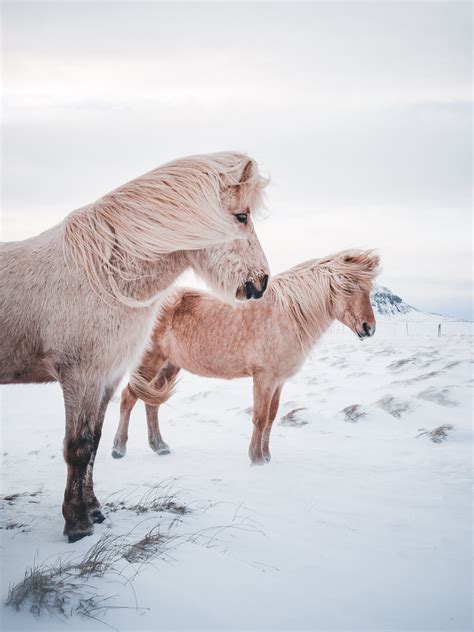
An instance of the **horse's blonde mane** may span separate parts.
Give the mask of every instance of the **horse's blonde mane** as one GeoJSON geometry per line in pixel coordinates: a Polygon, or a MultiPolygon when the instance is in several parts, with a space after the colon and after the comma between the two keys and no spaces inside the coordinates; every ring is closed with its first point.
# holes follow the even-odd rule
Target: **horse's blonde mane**
{"type": "Polygon", "coordinates": [[[379,257],[374,250],[360,250],[353,249],[341,251],[320,259],[309,260],[273,277],[268,288],[276,308],[282,309],[294,323],[302,346],[308,350],[325,329],[332,318],[330,307],[338,297],[350,294],[357,290],[370,290],[374,279],[379,271],[379,257]]]}
{"type": "Polygon", "coordinates": [[[130,260],[152,261],[161,255],[182,250],[195,250],[238,238],[241,234],[221,204],[221,193],[228,187],[239,187],[240,200],[253,211],[259,209],[263,201],[263,190],[268,182],[259,174],[257,164],[244,154],[235,152],[222,152],[178,159],[157,168],[117,188],[94,203],[70,213],[63,223],[63,243],[66,257],[84,268],[93,287],[109,295],[111,289],[114,296],[120,300],[126,297],[117,296],[117,288],[113,278],[115,272],[125,276],[130,260]],[[244,170],[250,174],[246,181],[240,181],[244,170]],[[251,162],[252,169],[244,169],[251,162]]]}

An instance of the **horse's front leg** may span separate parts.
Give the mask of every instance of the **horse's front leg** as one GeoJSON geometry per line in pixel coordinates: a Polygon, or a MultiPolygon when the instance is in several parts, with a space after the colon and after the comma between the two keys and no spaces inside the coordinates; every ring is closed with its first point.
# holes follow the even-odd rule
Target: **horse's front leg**
{"type": "Polygon", "coordinates": [[[262,450],[263,456],[267,463],[271,461],[271,455],[269,447],[269,441],[273,423],[276,417],[277,413],[279,407],[280,397],[282,386],[278,386],[275,390],[272,397],[270,405],[268,420],[263,432],[262,439],[262,450]]]}
{"type": "Polygon", "coordinates": [[[96,423],[99,419],[104,395],[103,388],[97,381],[78,378],[71,376],[63,379],[61,383],[63,390],[66,414],[66,430],[64,444],[64,455],[67,465],[67,480],[63,505],[63,515],[65,519],[64,534],[68,536],[69,542],[73,542],[93,533],[92,518],[90,514],[91,506],[92,478],[88,490],[87,479],[87,473],[94,451],[96,423]]]}
{"type": "Polygon", "coordinates": [[[120,380],[118,380],[112,385],[106,388],[100,406],[97,419],[94,427],[92,452],[89,461],[86,473],[86,500],[91,518],[93,522],[99,523],[103,522],[105,518],[100,510],[100,504],[95,495],[93,488],[93,469],[97,451],[101,436],[103,424],[107,407],[120,380]]]}
{"type": "Polygon", "coordinates": [[[249,455],[252,465],[263,465],[266,461],[262,449],[262,442],[263,432],[267,424],[269,413],[270,404],[274,390],[274,383],[265,378],[264,376],[254,375],[253,393],[254,397],[253,414],[253,432],[249,448],[249,455]]]}

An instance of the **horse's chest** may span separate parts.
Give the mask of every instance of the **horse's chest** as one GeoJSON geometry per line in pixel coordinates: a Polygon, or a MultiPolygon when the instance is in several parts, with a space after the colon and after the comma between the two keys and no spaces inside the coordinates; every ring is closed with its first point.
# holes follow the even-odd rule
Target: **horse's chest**
{"type": "Polygon", "coordinates": [[[107,357],[110,370],[111,379],[119,379],[131,367],[135,366],[139,361],[142,355],[152,331],[154,321],[153,314],[146,317],[125,319],[119,323],[112,336],[110,336],[108,348],[104,352],[104,356],[107,357]]]}

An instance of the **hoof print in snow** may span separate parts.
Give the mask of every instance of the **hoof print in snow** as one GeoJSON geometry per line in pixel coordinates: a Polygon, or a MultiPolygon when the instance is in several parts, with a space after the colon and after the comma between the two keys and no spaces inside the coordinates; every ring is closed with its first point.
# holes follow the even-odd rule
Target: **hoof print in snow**
{"type": "Polygon", "coordinates": [[[403,413],[407,412],[412,409],[412,405],[408,402],[401,400],[390,395],[386,395],[376,403],[378,406],[395,418],[400,419],[403,413]]]}
{"type": "Polygon", "coordinates": [[[345,422],[356,423],[366,418],[367,414],[362,408],[359,404],[354,404],[346,407],[340,411],[341,416],[342,415],[345,422]]]}
{"type": "Polygon", "coordinates": [[[419,429],[419,434],[415,437],[425,436],[435,443],[441,443],[447,440],[448,436],[448,431],[453,430],[454,426],[451,424],[444,424],[435,428],[430,431],[425,429],[419,429]]]}
{"type": "Polygon", "coordinates": [[[309,422],[300,415],[301,412],[308,410],[306,407],[302,407],[293,409],[283,416],[280,420],[280,425],[290,427],[300,427],[308,424],[309,422]]]}
{"type": "Polygon", "coordinates": [[[435,387],[431,387],[417,394],[417,398],[420,399],[438,404],[438,405],[446,407],[453,407],[458,406],[458,402],[449,398],[450,390],[446,388],[439,389],[435,387]]]}

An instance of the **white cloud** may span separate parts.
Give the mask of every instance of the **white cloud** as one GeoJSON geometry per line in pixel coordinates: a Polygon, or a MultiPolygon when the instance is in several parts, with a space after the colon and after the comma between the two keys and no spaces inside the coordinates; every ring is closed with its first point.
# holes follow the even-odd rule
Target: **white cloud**
{"type": "Polygon", "coordinates": [[[130,178],[176,156],[230,148],[248,150],[273,177],[269,193],[271,219],[261,227],[262,237],[276,270],[306,258],[353,245],[378,246],[385,260],[384,278],[415,304],[430,304],[435,295],[445,296],[446,310],[467,302],[465,289],[470,280],[471,132],[471,7],[466,3],[206,3],[34,3],[3,3],[3,226],[5,239],[27,237],[130,178]]]}

